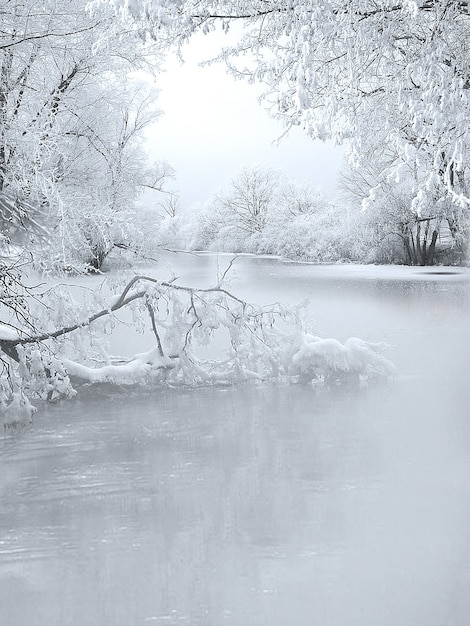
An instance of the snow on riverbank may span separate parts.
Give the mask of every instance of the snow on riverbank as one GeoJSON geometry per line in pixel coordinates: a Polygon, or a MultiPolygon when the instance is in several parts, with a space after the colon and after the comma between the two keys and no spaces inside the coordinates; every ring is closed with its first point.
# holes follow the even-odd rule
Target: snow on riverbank
{"type": "Polygon", "coordinates": [[[380,280],[411,280],[415,281],[426,280],[470,280],[470,268],[458,266],[423,266],[358,264],[352,263],[328,263],[324,264],[313,262],[287,259],[276,255],[260,255],[245,253],[238,254],[223,252],[200,251],[188,253],[197,257],[217,258],[228,263],[230,259],[236,258],[241,260],[246,259],[254,259],[258,261],[266,260],[281,265],[313,268],[315,276],[329,278],[369,279],[380,280]]]}

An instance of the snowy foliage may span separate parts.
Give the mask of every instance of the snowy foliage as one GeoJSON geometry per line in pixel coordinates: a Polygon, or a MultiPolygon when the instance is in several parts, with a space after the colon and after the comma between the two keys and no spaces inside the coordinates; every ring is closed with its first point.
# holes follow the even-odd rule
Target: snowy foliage
{"type": "Polygon", "coordinates": [[[181,233],[182,245],[190,249],[206,249],[233,252],[243,252],[278,255],[289,258],[321,262],[333,262],[347,259],[358,260],[355,255],[356,245],[352,237],[353,214],[346,207],[328,202],[319,191],[306,184],[289,179],[279,171],[254,166],[244,168],[233,179],[228,187],[217,192],[204,204],[195,208],[188,225],[181,233]]]}
{"type": "Polygon", "coordinates": [[[278,304],[266,307],[249,304],[227,290],[222,282],[211,288],[199,289],[136,274],[124,285],[116,276],[114,288],[121,282],[121,286],[114,296],[104,297],[105,288],[92,294],[92,301],[81,305],[70,291],[64,299],[64,287],[34,297],[40,302],[34,318],[34,328],[28,327],[19,320],[0,329],[0,344],[4,369],[1,378],[0,401],[3,407],[5,423],[15,421],[15,411],[25,417],[34,398],[53,399],[73,396],[76,383],[149,384],[224,384],[252,380],[338,383],[388,377],[393,373],[393,367],[381,354],[383,347],[352,339],[343,345],[334,339],[324,340],[312,335],[301,321],[298,310],[278,304]],[[149,350],[124,359],[110,354],[104,339],[124,323],[117,317],[129,309],[128,323],[142,332],[147,328],[152,337],[149,350]]]}
{"type": "Polygon", "coordinates": [[[64,268],[83,271],[88,268],[99,269],[103,260],[115,245],[141,246],[143,223],[135,209],[136,199],[145,185],[152,183],[154,174],[149,168],[143,144],[144,130],[160,115],[156,105],[156,89],[137,79],[137,70],[144,69],[158,71],[161,59],[154,46],[142,42],[116,18],[113,10],[103,5],[98,12],[89,13],[86,0],[75,0],[60,6],[55,0],[44,0],[39,11],[36,1],[24,0],[4,5],[2,12],[2,31],[0,35],[0,194],[0,220],[3,232],[12,230],[16,222],[20,221],[23,240],[34,235],[35,259],[40,267],[50,269],[64,268]],[[11,210],[6,210],[8,203],[15,208],[14,221],[10,221],[11,210]],[[41,227],[41,238],[37,237],[37,224],[41,227]]]}
{"type": "Polygon", "coordinates": [[[235,75],[266,85],[266,101],[274,115],[288,125],[301,125],[312,138],[331,138],[337,142],[348,141],[350,162],[356,166],[367,164],[376,149],[391,147],[397,158],[387,164],[387,174],[382,180],[399,178],[403,165],[411,165],[416,169],[412,192],[412,208],[417,214],[437,202],[447,201],[456,206],[469,208],[470,200],[468,186],[468,158],[470,143],[470,67],[468,53],[470,42],[470,12],[468,1],[430,0],[405,1],[339,0],[292,0],[286,3],[275,0],[170,1],[164,0],[94,0],[94,6],[111,5],[130,22],[162,39],[184,41],[195,31],[207,32],[217,27],[231,32],[230,45],[220,55],[235,75]]]}
{"type": "Polygon", "coordinates": [[[400,180],[391,180],[386,177],[384,163],[387,159],[387,153],[382,152],[368,165],[357,169],[343,168],[340,182],[344,197],[350,206],[356,208],[357,217],[356,222],[361,229],[360,236],[354,239],[364,248],[360,257],[363,262],[400,263],[411,265],[455,264],[464,266],[467,262],[468,239],[470,232],[470,214],[468,210],[453,203],[446,199],[423,203],[419,212],[413,210],[414,184],[414,171],[410,168],[403,168],[400,180]]]}
{"type": "Polygon", "coordinates": [[[156,239],[162,246],[177,249],[270,254],[292,259],[321,263],[341,262],[422,265],[442,264],[463,265],[467,264],[467,252],[470,223],[468,211],[447,201],[438,202],[418,214],[410,209],[413,199],[412,182],[408,179],[397,182],[383,180],[377,185],[382,170],[381,161],[356,171],[345,167],[342,174],[343,197],[333,202],[328,200],[317,190],[308,185],[288,178],[278,171],[255,166],[243,168],[232,180],[229,185],[212,194],[207,202],[193,206],[191,212],[168,215],[158,224],[156,239]]]}

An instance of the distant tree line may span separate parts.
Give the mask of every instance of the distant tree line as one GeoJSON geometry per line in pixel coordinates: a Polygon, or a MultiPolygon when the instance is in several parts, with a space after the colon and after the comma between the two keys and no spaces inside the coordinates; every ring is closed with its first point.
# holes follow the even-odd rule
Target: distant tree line
{"type": "Polygon", "coordinates": [[[342,191],[341,198],[335,201],[327,200],[323,193],[308,184],[288,178],[279,171],[260,166],[246,166],[236,174],[227,186],[213,193],[207,201],[194,207],[188,214],[179,211],[166,215],[159,223],[157,238],[159,245],[176,248],[279,255],[288,258],[323,263],[344,262],[419,265],[447,264],[462,265],[467,263],[468,234],[470,226],[467,211],[450,204],[432,207],[434,211],[417,214],[410,209],[412,191],[406,184],[383,186],[371,199],[370,194],[374,172],[372,167],[367,171],[342,168],[340,184],[342,191]]]}

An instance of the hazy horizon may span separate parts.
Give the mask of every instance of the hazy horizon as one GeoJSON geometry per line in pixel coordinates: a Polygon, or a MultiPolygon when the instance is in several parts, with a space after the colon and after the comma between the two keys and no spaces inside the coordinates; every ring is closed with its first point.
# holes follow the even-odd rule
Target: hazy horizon
{"type": "Polygon", "coordinates": [[[286,129],[265,110],[258,100],[262,87],[237,80],[227,74],[224,66],[217,64],[201,67],[199,62],[215,53],[209,39],[199,37],[192,46],[185,49],[183,65],[174,55],[166,60],[167,71],[157,77],[156,85],[160,90],[158,103],[163,112],[159,121],[153,125],[148,137],[148,147],[153,158],[168,161],[176,171],[177,177],[173,187],[179,191],[182,205],[187,207],[197,202],[205,201],[212,192],[229,181],[243,166],[256,164],[280,170],[289,177],[309,182],[315,187],[321,188],[327,197],[335,197],[337,189],[337,176],[343,153],[342,149],[334,146],[329,142],[313,141],[297,126],[284,135],[286,129]]]}

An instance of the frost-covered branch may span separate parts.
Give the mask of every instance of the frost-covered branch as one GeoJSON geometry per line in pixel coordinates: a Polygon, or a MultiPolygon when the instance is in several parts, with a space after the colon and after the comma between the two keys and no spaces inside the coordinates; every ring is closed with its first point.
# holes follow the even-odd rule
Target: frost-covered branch
{"type": "Polygon", "coordinates": [[[383,346],[352,339],[343,344],[333,339],[322,339],[312,334],[304,327],[296,310],[279,304],[263,307],[248,303],[221,285],[200,289],[160,280],[150,276],[140,275],[131,278],[111,300],[108,306],[63,327],[37,332],[22,328],[0,327],[0,346],[5,367],[0,399],[6,407],[14,400],[18,404],[18,394],[29,400],[38,397],[50,399],[75,394],[72,385],[78,382],[125,384],[199,384],[230,383],[249,380],[287,380],[337,382],[344,380],[389,376],[394,369],[382,355],[383,346]],[[126,358],[109,356],[102,343],[105,334],[123,324],[114,314],[125,308],[131,310],[137,329],[148,319],[156,344],[144,352],[126,358]]]}

